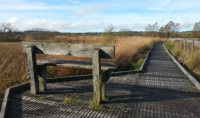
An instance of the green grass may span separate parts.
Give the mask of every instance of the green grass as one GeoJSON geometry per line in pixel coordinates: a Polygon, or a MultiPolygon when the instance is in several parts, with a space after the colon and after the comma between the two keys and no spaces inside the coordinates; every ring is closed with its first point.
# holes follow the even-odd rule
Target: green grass
{"type": "Polygon", "coordinates": [[[174,44],[169,42],[170,41],[166,41],[164,44],[167,49],[171,52],[175,45],[174,44]]]}
{"type": "Polygon", "coordinates": [[[90,103],[89,109],[90,107],[90,109],[99,110],[105,109],[106,107],[100,104],[100,105],[97,104],[93,102],[93,99],[90,103]]]}
{"type": "Polygon", "coordinates": [[[43,96],[38,97],[39,100],[44,100],[46,98],[43,96]]]}
{"type": "Polygon", "coordinates": [[[79,103],[75,101],[77,100],[71,96],[70,97],[66,97],[62,102],[62,104],[74,104],[74,105],[79,103]]]}
{"type": "MultiPolygon", "coordinates": [[[[143,64],[146,57],[148,53],[148,51],[146,51],[142,54],[141,54],[140,58],[137,62],[133,63],[133,69],[135,70],[139,70],[142,65],[143,64]]],[[[148,48],[148,50],[149,50],[149,49],[148,48]]]]}
{"type": "Polygon", "coordinates": [[[139,70],[142,65],[144,61],[144,58],[140,58],[137,62],[133,64],[133,66],[135,70],[139,70]]]}

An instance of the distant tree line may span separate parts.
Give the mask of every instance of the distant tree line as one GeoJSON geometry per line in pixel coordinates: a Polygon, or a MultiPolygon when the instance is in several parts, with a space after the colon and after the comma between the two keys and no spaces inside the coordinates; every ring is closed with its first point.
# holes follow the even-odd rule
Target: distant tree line
{"type": "Polygon", "coordinates": [[[26,36],[26,40],[48,40],[53,39],[57,36],[61,34],[59,32],[47,31],[25,31],[24,33],[26,36]]]}
{"type": "Polygon", "coordinates": [[[193,30],[191,31],[182,32],[178,31],[180,30],[180,23],[174,23],[173,21],[169,21],[166,25],[162,26],[159,28],[157,21],[155,24],[148,24],[145,28],[144,36],[157,37],[167,37],[165,38],[173,37],[177,37],[194,38],[200,38],[200,22],[195,23],[193,27],[193,30]]]}
{"type": "Polygon", "coordinates": [[[0,26],[0,41],[5,41],[3,42],[9,41],[13,41],[11,42],[17,41],[21,41],[23,36],[22,33],[18,32],[15,30],[14,31],[14,27],[9,23],[1,23],[0,26]]]}
{"type": "Polygon", "coordinates": [[[180,23],[176,23],[172,21],[170,21],[165,25],[160,27],[158,26],[158,22],[156,22],[153,24],[149,24],[145,27],[145,31],[132,31],[129,29],[125,28],[121,29],[117,32],[113,30],[115,26],[111,25],[107,27],[106,27],[104,32],[93,32],[77,33],[73,33],[67,32],[69,33],[63,33],[52,31],[47,31],[40,29],[35,29],[27,31],[21,32],[17,31],[10,23],[0,23],[0,41],[4,41],[2,42],[8,41],[12,42],[16,41],[31,40],[46,40],[53,39],[57,36],[102,36],[105,38],[112,39],[116,36],[120,36],[124,37],[129,36],[138,36],[157,37],[165,37],[167,38],[172,37],[199,38],[200,38],[200,22],[196,22],[193,27],[192,31],[190,31],[180,32],[180,23]]]}

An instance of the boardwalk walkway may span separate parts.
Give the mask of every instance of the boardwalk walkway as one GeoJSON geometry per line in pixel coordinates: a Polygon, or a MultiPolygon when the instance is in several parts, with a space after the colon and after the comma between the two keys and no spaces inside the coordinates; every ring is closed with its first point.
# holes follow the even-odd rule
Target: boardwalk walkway
{"type": "Polygon", "coordinates": [[[179,117],[191,118],[196,117],[196,118],[200,117],[200,93],[184,74],[181,71],[172,60],[165,51],[162,46],[162,43],[157,43],[151,52],[150,57],[145,68],[145,72],[139,74],[120,76],[116,77],[112,77],[106,85],[107,87],[107,94],[109,97],[109,101],[106,102],[100,110],[96,110],[88,108],[92,97],[92,80],[83,80],[72,82],[50,83],[48,85],[49,91],[44,94],[39,95],[35,97],[30,95],[30,91],[23,91],[13,96],[11,102],[9,102],[8,113],[8,118],[27,117],[49,117],[56,118],[61,117],[65,118],[67,117],[72,118],[93,117],[110,117],[114,118],[119,117],[125,117],[123,118],[132,117],[141,118],[150,117],[154,118],[179,117]],[[68,98],[69,103],[62,103],[65,98],[68,98]]]}

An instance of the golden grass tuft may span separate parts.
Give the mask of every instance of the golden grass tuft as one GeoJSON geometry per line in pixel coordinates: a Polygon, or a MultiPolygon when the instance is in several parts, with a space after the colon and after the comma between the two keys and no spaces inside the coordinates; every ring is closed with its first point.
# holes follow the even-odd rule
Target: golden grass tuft
{"type": "Polygon", "coordinates": [[[26,78],[27,73],[26,72],[26,55],[22,53],[21,48],[21,44],[19,43],[0,43],[0,56],[1,54],[0,61],[0,104],[2,103],[3,95],[4,92],[6,88],[22,83],[26,81],[27,81],[26,78]]]}

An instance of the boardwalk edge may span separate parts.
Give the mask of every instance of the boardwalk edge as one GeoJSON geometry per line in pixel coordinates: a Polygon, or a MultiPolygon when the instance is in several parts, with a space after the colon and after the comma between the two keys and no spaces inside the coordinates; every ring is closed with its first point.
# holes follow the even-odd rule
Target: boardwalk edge
{"type": "Polygon", "coordinates": [[[143,72],[144,68],[144,67],[146,64],[150,54],[152,52],[153,46],[154,48],[155,42],[153,45],[146,56],[143,63],[140,68],[140,71],[143,72]]]}
{"type": "Polygon", "coordinates": [[[6,112],[8,108],[8,102],[10,98],[11,94],[15,93],[21,90],[26,89],[30,87],[30,83],[28,82],[23,84],[22,84],[12,87],[6,89],[6,92],[5,92],[3,101],[0,114],[0,118],[6,118],[6,112]]]}
{"type": "Polygon", "coordinates": [[[199,91],[200,89],[200,84],[188,71],[175,59],[173,55],[171,55],[171,54],[167,49],[163,43],[164,50],[165,49],[168,54],[176,64],[181,70],[190,80],[197,88],[199,91]]]}

